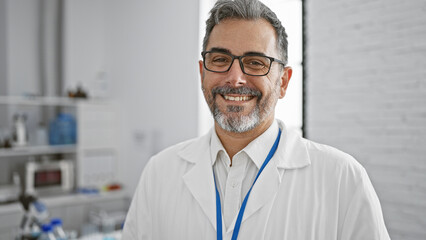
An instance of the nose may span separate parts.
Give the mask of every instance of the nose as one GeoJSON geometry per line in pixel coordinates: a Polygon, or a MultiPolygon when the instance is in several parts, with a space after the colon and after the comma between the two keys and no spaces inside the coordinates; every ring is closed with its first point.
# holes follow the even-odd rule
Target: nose
{"type": "Polygon", "coordinates": [[[240,63],[238,59],[234,59],[234,61],[231,67],[227,73],[226,80],[226,82],[232,86],[237,87],[239,87],[246,84],[247,83],[246,79],[246,75],[243,72],[240,63]]]}

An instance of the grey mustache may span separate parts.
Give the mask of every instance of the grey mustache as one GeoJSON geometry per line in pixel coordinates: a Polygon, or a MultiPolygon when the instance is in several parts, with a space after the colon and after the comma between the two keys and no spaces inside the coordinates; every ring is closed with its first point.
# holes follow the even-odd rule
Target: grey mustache
{"type": "Polygon", "coordinates": [[[229,94],[252,95],[250,96],[260,97],[262,96],[261,92],[258,90],[247,87],[243,87],[235,88],[227,86],[223,86],[219,87],[216,87],[211,90],[213,96],[216,97],[217,94],[224,95],[229,94]]]}

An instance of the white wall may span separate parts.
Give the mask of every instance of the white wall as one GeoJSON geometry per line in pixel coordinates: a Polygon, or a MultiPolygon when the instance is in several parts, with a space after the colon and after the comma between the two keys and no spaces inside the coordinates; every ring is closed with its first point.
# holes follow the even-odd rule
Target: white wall
{"type": "Polygon", "coordinates": [[[0,3],[0,89],[0,95],[17,95],[32,94],[50,96],[54,96],[58,95],[56,87],[59,81],[58,74],[60,64],[58,60],[58,27],[60,23],[58,20],[58,1],[35,0],[31,1],[21,0],[2,0],[0,3]]]}
{"type": "MultiPolygon", "coordinates": [[[[0,95],[6,95],[8,90],[7,73],[7,35],[5,34],[7,30],[7,8],[6,1],[0,1],[0,95]]],[[[8,115],[6,106],[0,106],[0,130],[5,127],[7,121],[8,123],[8,115]]],[[[0,132],[0,141],[3,141],[3,132],[0,132]]]]}
{"type": "Polygon", "coordinates": [[[405,1],[397,0],[384,0],[370,1],[364,0],[346,1],[316,0],[306,1],[307,37],[307,77],[307,136],[312,139],[335,146],[355,156],[366,168],[374,185],[382,204],[385,220],[392,239],[417,240],[426,238],[426,74],[426,2],[422,0],[405,1]]]}
{"type": "Polygon", "coordinates": [[[109,51],[106,47],[106,41],[107,21],[109,17],[106,12],[107,3],[112,1],[94,0],[89,1],[75,0],[65,0],[64,5],[63,49],[63,77],[64,81],[63,88],[64,93],[69,90],[74,91],[80,85],[87,91],[90,97],[108,97],[110,93],[109,82],[107,78],[107,68],[106,64],[109,51]]]}
{"type": "Polygon", "coordinates": [[[112,95],[118,102],[120,106],[119,114],[122,120],[120,141],[122,149],[121,162],[121,173],[129,191],[133,192],[141,171],[149,157],[165,147],[197,135],[198,75],[198,0],[168,1],[109,1],[106,5],[106,24],[107,40],[106,47],[108,55],[106,64],[110,70],[108,74],[111,83],[112,95]]]}
{"type": "Polygon", "coordinates": [[[8,85],[7,80],[7,35],[5,34],[7,30],[7,19],[6,10],[7,4],[6,6],[6,1],[0,1],[0,55],[0,95],[5,95],[7,92],[8,85]]]}
{"type": "MultiPolygon", "coordinates": [[[[41,94],[40,81],[41,77],[40,60],[40,44],[41,40],[40,29],[40,1],[36,0],[32,1],[4,0],[0,2],[0,85],[0,95],[8,95],[41,94]]],[[[39,119],[39,115],[33,111],[24,109],[14,106],[0,105],[0,135],[5,135],[10,137],[13,117],[14,113],[20,113],[24,112],[28,115],[28,120],[39,119]]],[[[30,128],[35,127],[39,121],[27,121],[32,123],[26,125],[30,128]]],[[[7,171],[7,168],[1,168],[1,172],[7,171]]]]}
{"type": "Polygon", "coordinates": [[[141,172],[150,156],[170,145],[197,136],[198,101],[197,97],[198,85],[198,0],[172,1],[139,1],[133,0],[117,1],[65,1],[64,42],[64,71],[65,87],[73,88],[80,83],[88,90],[90,96],[112,98],[118,105],[117,113],[121,122],[119,127],[121,134],[117,141],[120,146],[119,167],[119,178],[124,184],[129,194],[133,194],[141,172]]]}
{"type": "Polygon", "coordinates": [[[6,93],[2,92],[2,94],[15,95],[21,95],[24,93],[39,93],[39,81],[40,77],[39,62],[39,15],[38,6],[40,1],[25,1],[7,0],[1,4],[6,8],[2,10],[6,17],[6,27],[2,30],[7,30],[1,33],[6,39],[6,55],[7,61],[6,68],[6,77],[1,80],[6,81],[7,89],[6,93]]]}

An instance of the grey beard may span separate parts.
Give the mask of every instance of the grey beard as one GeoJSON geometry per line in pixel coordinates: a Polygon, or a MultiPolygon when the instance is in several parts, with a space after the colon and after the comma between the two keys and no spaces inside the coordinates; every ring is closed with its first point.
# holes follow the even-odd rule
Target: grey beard
{"type": "MultiPolygon", "coordinates": [[[[218,107],[214,103],[213,109],[214,109],[213,113],[213,117],[220,127],[226,131],[237,133],[242,133],[253,129],[260,123],[260,119],[259,114],[260,111],[258,106],[247,116],[242,115],[233,117],[228,117],[220,111],[218,107]]],[[[245,108],[238,106],[229,106],[227,110],[230,112],[242,112],[245,108]]]]}
{"type": "MultiPolygon", "coordinates": [[[[248,131],[256,127],[260,122],[260,115],[259,117],[260,110],[258,105],[248,116],[241,116],[243,115],[232,117],[228,116],[220,111],[215,101],[217,94],[225,95],[226,94],[249,94],[261,98],[262,94],[257,89],[251,89],[247,87],[234,88],[227,86],[222,87],[217,87],[212,90],[212,94],[206,99],[212,114],[215,120],[221,128],[227,131],[236,133],[240,133],[248,131]]],[[[232,106],[227,106],[226,112],[231,113],[238,113],[244,111],[244,107],[240,106],[232,106]]],[[[203,88],[203,92],[205,91],[203,88]]]]}
{"type": "MultiPolygon", "coordinates": [[[[278,91],[268,96],[263,96],[258,90],[245,87],[235,88],[224,86],[226,87],[217,87],[212,90],[211,95],[207,94],[206,96],[206,100],[213,116],[218,125],[223,129],[230,132],[238,133],[242,133],[253,129],[259,125],[273,110],[273,105],[268,105],[270,97],[277,97],[279,93],[278,91]],[[217,94],[249,94],[258,97],[257,103],[255,109],[248,115],[227,116],[227,114],[220,111],[215,101],[217,94]],[[263,112],[261,117],[261,108],[263,112]],[[265,98],[263,102],[261,98],[265,98]]],[[[244,111],[244,107],[240,106],[231,106],[233,105],[227,107],[226,111],[229,113],[238,113],[244,111]]],[[[279,81],[277,81],[277,89],[279,89],[279,81]]],[[[202,92],[205,92],[204,88],[202,92]]]]}

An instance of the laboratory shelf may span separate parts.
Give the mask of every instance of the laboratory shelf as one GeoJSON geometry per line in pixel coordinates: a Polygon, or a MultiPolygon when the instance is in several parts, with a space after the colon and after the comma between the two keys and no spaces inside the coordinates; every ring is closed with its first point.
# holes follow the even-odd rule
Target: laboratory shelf
{"type": "MultiPolygon", "coordinates": [[[[67,194],[45,197],[39,197],[39,200],[45,204],[49,208],[68,206],[83,204],[87,204],[96,203],[102,201],[108,201],[119,200],[123,199],[130,202],[130,198],[126,192],[122,190],[118,190],[114,191],[106,192],[102,192],[95,194],[67,194]]],[[[23,212],[23,208],[19,202],[4,204],[0,204],[0,216],[7,214],[18,212],[23,212]]]]}
{"type": "Polygon", "coordinates": [[[76,153],[77,149],[76,145],[72,144],[68,144],[66,145],[56,145],[34,146],[26,146],[20,147],[6,148],[0,149],[0,158],[9,157],[27,156],[40,155],[51,154],[72,153],[76,153]]]}
{"type": "Polygon", "coordinates": [[[56,97],[40,97],[30,96],[26,97],[14,96],[0,96],[0,104],[9,105],[18,105],[39,106],[75,106],[78,101],[73,99],[68,98],[56,97]]]}
{"type": "MultiPolygon", "coordinates": [[[[93,98],[85,99],[77,99],[65,97],[14,96],[8,96],[0,95],[0,108],[8,114],[9,121],[2,115],[0,126],[8,126],[13,113],[16,112],[24,113],[28,112],[32,114],[28,119],[28,125],[27,134],[33,134],[27,138],[32,139],[38,139],[34,128],[39,120],[44,126],[49,126],[52,116],[53,112],[49,112],[47,108],[57,108],[54,112],[62,112],[71,114],[75,118],[76,124],[76,135],[77,137],[75,145],[44,146],[37,146],[29,145],[24,147],[0,148],[0,167],[6,166],[1,164],[2,161],[14,157],[20,157],[27,160],[33,159],[33,156],[61,154],[68,154],[74,156],[66,156],[71,160],[75,160],[75,174],[76,178],[75,182],[77,187],[100,187],[109,182],[115,181],[118,173],[119,155],[117,138],[119,139],[118,127],[120,124],[120,115],[116,113],[118,107],[114,101],[110,99],[93,98]],[[37,116],[44,119],[37,120],[37,116]]],[[[47,133],[50,129],[46,129],[47,133]]]]}
{"type": "Polygon", "coordinates": [[[54,106],[71,107],[75,107],[81,103],[100,104],[107,104],[106,100],[98,99],[81,99],[77,98],[59,97],[48,97],[26,96],[0,96],[0,105],[13,105],[36,106],[54,106]]]}

